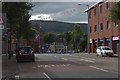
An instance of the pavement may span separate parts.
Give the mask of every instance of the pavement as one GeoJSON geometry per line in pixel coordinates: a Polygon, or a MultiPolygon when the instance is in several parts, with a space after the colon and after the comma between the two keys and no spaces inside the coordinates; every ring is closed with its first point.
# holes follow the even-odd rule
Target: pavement
{"type": "Polygon", "coordinates": [[[7,61],[7,57],[4,53],[2,56],[2,76],[3,80],[5,79],[3,78],[13,77],[14,75],[19,73],[18,69],[19,71],[18,67],[18,64],[16,62],[15,55],[13,56],[9,59],[8,58],[8,63],[7,61]]]}

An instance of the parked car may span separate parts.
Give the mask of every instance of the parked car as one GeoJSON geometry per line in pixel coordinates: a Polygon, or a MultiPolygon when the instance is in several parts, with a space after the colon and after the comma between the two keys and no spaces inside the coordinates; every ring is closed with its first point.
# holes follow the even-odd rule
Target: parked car
{"type": "Polygon", "coordinates": [[[17,52],[16,54],[16,58],[17,62],[24,61],[31,61],[35,62],[35,57],[33,49],[31,46],[22,46],[24,47],[20,47],[17,52]]]}
{"type": "Polygon", "coordinates": [[[105,56],[113,56],[114,54],[113,50],[109,47],[107,46],[101,46],[97,48],[96,53],[97,56],[101,55],[102,57],[105,56]]]}
{"type": "Polygon", "coordinates": [[[46,53],[52,53],[52,51],[51,50],[47,50],[46,53]]]}
{"type": "Polygon", "coordinates": [[[58,54],[61,54],[63,52],[61,51],[57,51],[58,54]]]}

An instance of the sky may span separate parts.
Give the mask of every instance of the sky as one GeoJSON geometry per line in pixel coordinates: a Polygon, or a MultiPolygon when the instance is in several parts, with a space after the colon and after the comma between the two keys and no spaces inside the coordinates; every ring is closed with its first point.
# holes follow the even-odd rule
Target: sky
{"type": "Polygon", "coordinates": [[[31,15],[30,20],[48,20],[59,21],[63,22],[76,23],[86,23],[88,22],[87,13],[84,13],[84,12],[88,7],[84,5],[88,5],[90,6],[96,3],[97,2],[32,2],[32,3],[34,6],[30,12],[31,15]],[[79,6],[80,5],[77,4],[84,4],[79,6]]]}

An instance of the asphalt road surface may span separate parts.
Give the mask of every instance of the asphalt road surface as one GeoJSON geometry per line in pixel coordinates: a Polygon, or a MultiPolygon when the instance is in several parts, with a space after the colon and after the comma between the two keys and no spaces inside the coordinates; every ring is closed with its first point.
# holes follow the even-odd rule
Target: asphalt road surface
{"type": "Polygon", "coordinates": [[[36,79],[41,80],[45,79],[48,80],[55,80],[59,79],[63,80],[66,79],[71,80],[69,79],[76,80],[74,79],[81,80],[88,79],[95,80],[99,80],[96,78],[101,78],[105,80],[107,80],[107,78],[109,78],[108,80],[114,80],[114,78],[118,78],[118,57],[103,57],[97,56],[93,54],[84,54],[80,53],[82,54],[36,54],[35,57],[35,62],[24,62],[18,63],[19,74],[14,77],[18,78],[22,78],[27,80],[31,79],[36,80],[36,79]],[[92,79],[93,78],[95,79],[92,79]]]}

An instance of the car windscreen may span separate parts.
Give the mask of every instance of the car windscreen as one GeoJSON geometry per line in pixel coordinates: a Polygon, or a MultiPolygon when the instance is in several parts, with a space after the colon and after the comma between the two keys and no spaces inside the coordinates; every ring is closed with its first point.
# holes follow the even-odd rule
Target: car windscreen
{"type": "Polygon", "coordinates": [[[20,48],[19,52],[20,51],[23,53],[28,52],[26,53],[31,53],[32,48],[31,50],[31,48],[29,48],[25,47],[27,48],[23,47],[25,48],[20,48]]]}
{"type": "Polygon", "coordinates": [[[106,47],[101,49],[105,50],[110,50],[112,49],[108,48],[107,49],[106,47]]]}

